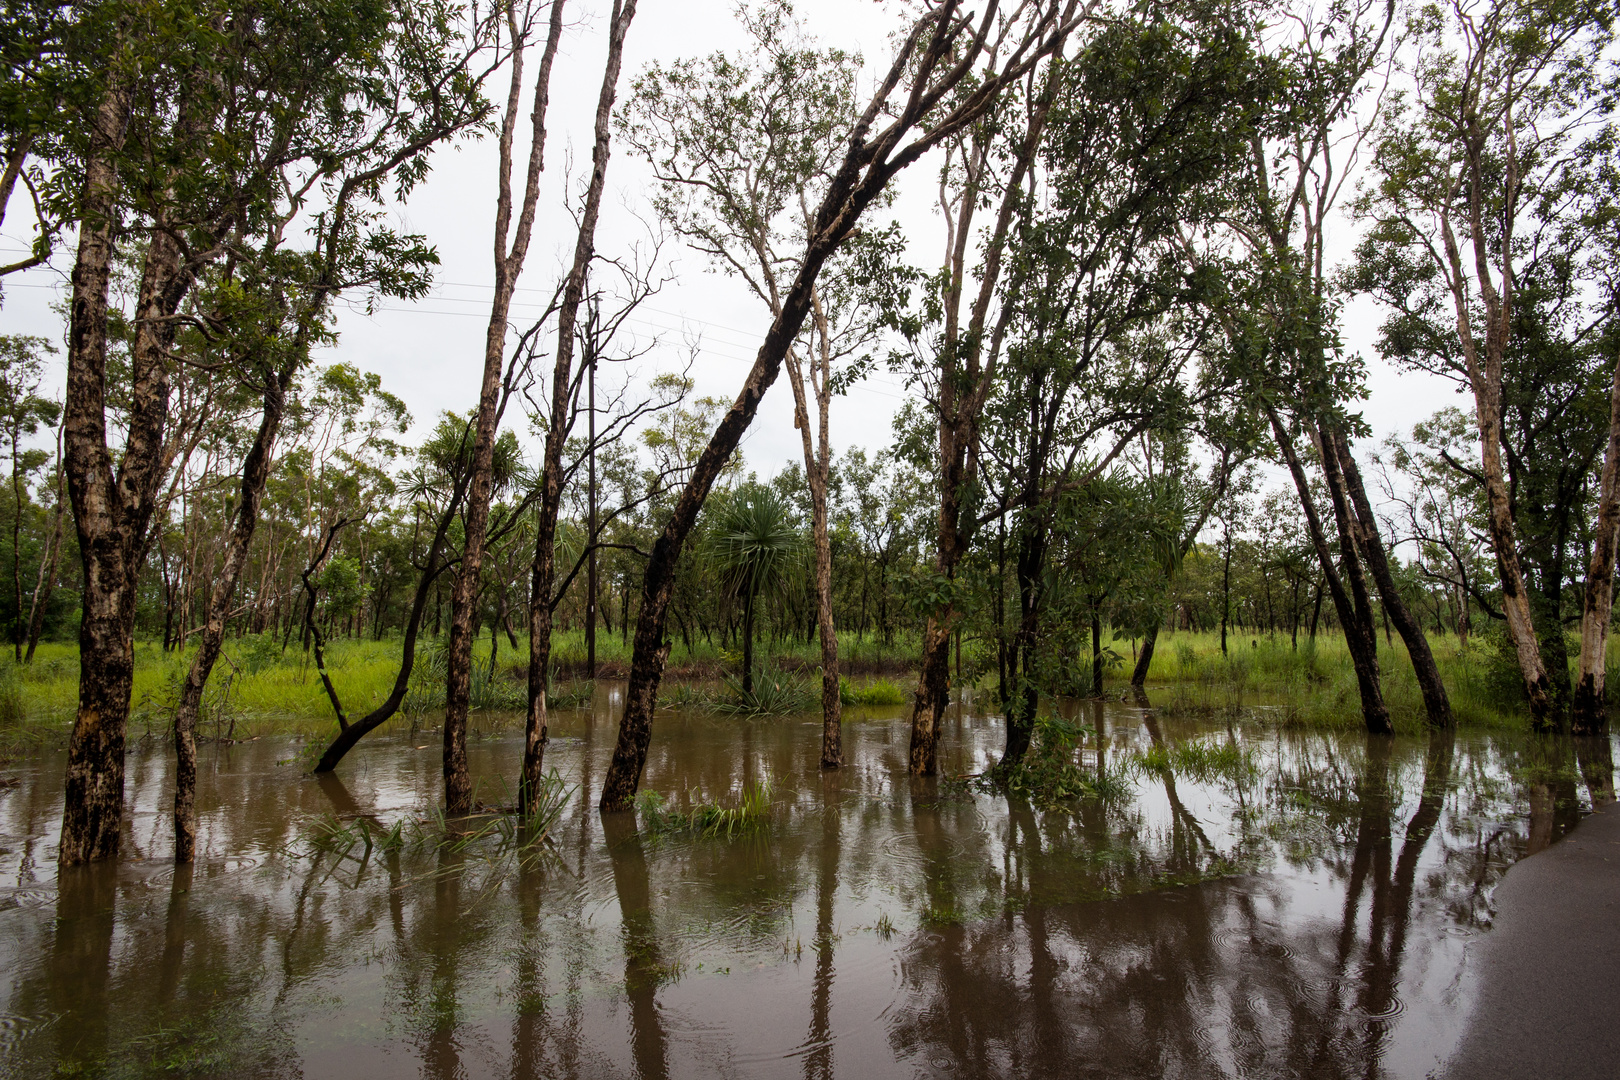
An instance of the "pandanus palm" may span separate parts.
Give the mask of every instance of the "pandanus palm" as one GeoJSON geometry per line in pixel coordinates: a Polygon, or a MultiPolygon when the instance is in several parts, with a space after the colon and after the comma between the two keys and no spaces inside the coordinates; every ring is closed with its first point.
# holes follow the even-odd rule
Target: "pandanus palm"
{"type": "Polygon", "coordinates": [[[803,561],[804,540],[795,526],[788,506],[773,489],[751,484],[739,490],[733,501],[721,512],[710,547],[728,594],[742,604],[744,648],[742,689],[745,694],[753,694],[753,628],[756,603],[761,595],[782,589],[803,561]]]}

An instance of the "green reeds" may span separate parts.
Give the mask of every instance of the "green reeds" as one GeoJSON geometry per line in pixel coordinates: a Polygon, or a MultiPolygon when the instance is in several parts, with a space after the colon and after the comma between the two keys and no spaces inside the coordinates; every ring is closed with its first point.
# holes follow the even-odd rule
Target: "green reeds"
{"type": "Polygon", "coordinates": [[[739,680],[729,677],[723,680],[726,692],[716,697],[709,705],[710,710],[724,714],[749,716],[786,715],[814,710],[819,702],[819,692],[805,679],[768,664],[755,673],[753,692],[744,691],[739,680]]]}
{"type": "Polygon", "coordinates": [[[636,796],[636,807],[644,831],[651,835],[691,834],[704,837],[722,837],[729,839],[738,834],[754,831],[768,824],[770,818],[772,790],[770,782],[766,780],[745,785],[739,804],[732,806],[723,806],[713,803],[700,804],[688,812],[671,809],[662,793],[645,789],[636,796]]]}

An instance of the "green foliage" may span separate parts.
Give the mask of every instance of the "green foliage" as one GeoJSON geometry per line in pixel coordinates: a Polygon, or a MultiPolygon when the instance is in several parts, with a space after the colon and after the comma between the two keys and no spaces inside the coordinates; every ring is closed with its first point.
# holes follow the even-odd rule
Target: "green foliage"
{"type": "Polygon", "coordinates": [[[1058,808],[1080,799],[1113,799],[1129,791],[1121,779],[1105,772],[1087,771],[1076,760],[1077,745],[1082,738],[1096,733],[1091,727],[1074,723],[1054,714],[1044,714],[1036,718],[1030,746],[1022,761],[1010,767],[993,770],[981,779],[983,786],[1029,802],[1044,809],[1058,808]]]}
{"type": "Polygon", "coordinates": [[[1201,739],[1187,742],[1174,743],[1167,747],[1159,745],[1134,753],[1134,763],[1145,772],[1178,774],[1202,782],[1222,779],[1241,784],[1251,781],[1258,773],[1254,752],[1230,740],[1201,739]]]}

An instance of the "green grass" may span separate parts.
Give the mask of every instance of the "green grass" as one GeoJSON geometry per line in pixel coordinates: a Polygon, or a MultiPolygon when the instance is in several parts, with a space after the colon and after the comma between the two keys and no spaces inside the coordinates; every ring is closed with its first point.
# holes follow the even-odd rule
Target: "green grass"
{"type": "MultiPolygon", "coordinates": [[[[915,671],[920,653],[920,637],[915,631],[897,632],[889,644],[876,635],[859,635],[846,631],[839,634],[839,665],[844,674],[900,674],[915,671]]],[[[674,642],[667,666],[668,675],[679,678],[718,678],[736,671],[740,665],[739,652],[694,634],[690,650],[674,625],[668,629],[674,642]]],[[[816,640],[796,636],[790,639],[757,639],[756,646],[758,660],[801,672],[810,672],[820,666],[820,646],[816,640]]],[[[599,673],[605,677],[623,678],[627,674],[631,658],[631,645],[616,631],[610,634],[599,628],[596,638],[596,655],[599,673]]],[[[562,671],[569,674],[584,671],[586,655],[583,630],[576,629],[553,632],[552,661],[562,671]]]]}
{"type": "Polygon", "coordinates": [[[887,679],[878,678],[859,686],[853,685],[848,678],[840,678],[840,695],[843,705],[888,706],[897,706],[905,704],[910,700],[910,694],[895,683],[887,679]]]}
{"type": "MultiPolygon", "coordinates": [[[[1297,651],[1285,635],[1236,633],[1229,636],[1227,656],[1221,656],[1218,633],[1177,631],[1160,635],[1147,679],[1148,699],[1163,712],[1205,715],[1231,715],[1257,708],[1286,723],[1312,727],[1357,728],[1361,723],[1360,700],[1353,669],[1342,635],[1321,633],[1313,646],[1302,634],[1297,651]]],[[[1454,635],[1429,637],[1457,722],[1470,726],[1524,727],[1529,716],[1510,691],[1505,693],[1490,643],[1477,635],[1463,651],[1454,635]]],[[[1384,696],[1397,730],[1410,734],[1423,730],[1427,722],[1421,694],[1403,643],[1396,639],[1392,645],[1380,638],[1379,657],[1384,696]]],[[[1114,672],[1107,687],[1116,694],[1126,689],[1130,667],[1114,672]]],[[[1611,656],[1620,656],[1620,640],[1611,637],[1611,656]]]]}
{"type": "MultiPolygon", "coordinates": [[[[1342,635],[1323,632],[1313,645],[1302,635],[1296,651],[1286,636],[1236,631],[1223,658],[1217,633],[1176,631],[1161,634],[1147,680],[1150,703],[1167,714],[1234,716],[1254,711],[1285,724],[1350,729],[1360,726],[1359,694],[1342,635]]],[[[203,703],[201,736],[239,738],[292,733],[320,742],[336,725],[311,657],[295,643],[283,652],[278,638],[266,636],[227,639],[203,703]]],[[[682,686],[683,679],[716,679],[735,674],[738,657],[697,637],[690,653],[678,638],[670,659],[663,704],[771,714],[814,710],[819,647],[812,641],[760,641],[763,673],[753,703],[703,687],[682,686]]],[[[0,657],[0,752],[62,742],[73,720],[78,694],[77,646],[70,642],[45,642],[29,666],[0,657]]],[[[1430,639],[1460,724],[1523,729],[1529,718],[1491,641],[1478,634],[1464,651],[1450,634],[1430,639]]],[[[844,681],[845,704],[901,706],[909,700],[906,672],[915,668],[916,635],[897,634],[892,644],[847,634],[840,641],[841,668],[857,677],[844,681]]],[[[380,705],[393,686],[399,660],[399,642],[337,639],[328,648],[328,669],[351,719],[380,705]]],[[[154,642],[136,644],[130,737],[166,738],[191,652],[166,654],[154,642]]],[[[486,635],[474,649],[473,707],[503,725],[526,704],[526,641],[513,650],[504,637],[493,672],[486,635]]],[[[1379,640],[1384,693],[1398,731],[1417,733],[1426,724],[1422,700],[1403,645],[1379,640]]],[[[434,724],[443,705],[443,645],[425,641],[398,724],[434,724]]],[[[552,706],[563,709],[589,700],[590,684],[576,679],[584,660],[583,634],[576,630],[555,635],[552,706]]],[[[628,668],[629,648],[617,634],[598,633],[598,660],[604,678],[628,668]]],[[[1104,689],[1115,696],[1125,694],[1133,655],[1109,673],[1104,689]]],[[[1610,639],[1611,670],[1620,681],[1620,634],[1610,639]]]]}
{"type": "Polygon", "coordinates": [[[714,803],[703,803],[686,812],[672,809],[662,794],[652,790],[642,790],[636,797],[636,808],[644,832],[652,836],[686,834],[729,839],[741,833],[754,831],[769,823],[772,792],[770,781],[766,780],[746,785],[737,806],[724,806],[714,803]]]}
{"type": "Polygon", "coordinates": [[[1241,783],[1252,779],[1259,773],[1254,753],[1229,740],[1198,739],[1164,746],[1156,746],[1133,754],[1135,764],[1141,771],[1182,775],[1201,782],[1223,779],[1241,783]]]}

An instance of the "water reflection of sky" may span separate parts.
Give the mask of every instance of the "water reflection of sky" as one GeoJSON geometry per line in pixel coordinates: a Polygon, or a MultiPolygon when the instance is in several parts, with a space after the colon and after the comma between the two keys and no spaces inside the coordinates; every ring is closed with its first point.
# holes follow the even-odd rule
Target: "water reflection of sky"
{"type": "MultiPolygon", "coordinates": [[[[1100,732],[1085,741],[1083,759],[1120,772],[1147,748],[1237,742],[1257,768],[1208,776],[1134,770],[1126,798],[1051,812],[905,777],[906,727],[902,719],[858,718],[845,735],[851,768],[819,771],[819,719],[756,721],[660,713],[644,782],[677,805],[736,799],[747,782],[771,779],[777,807],[769,830],[727,841],[639,836],[632,821],[593,810],[614,731],[606,693],[593,716],[559,717],[549,758],[578,788],[540,861],[525,864],[493,837],[458,851],[422,846],[310,856],[307,832],[317,819],[423,820],[440,793],[437,737],[398,731],[354,752],[336,784],[300,777],[288,743],[266,740],[204,751],[198,866],[178,874],[166,863],[170,762],[163,746],[135,747],[130,758],[124,864],[56,879],[61,757],[47,753],[11,764],[0,804],[0,1072],[49,1076],[60,1066],[136,1074],[366,1076],[1426,1076],[1451,1050],[1471,1002],[1468,944],[1489,926],[1491,889],[1512,860],[1561,833],[1605,786],[1610,749],[1515,736],[1388,740],[1156,717],[1123,705],[1077,707],[1100,732]]],[[[941,766],[951,774],[978,772],[998,756],[1001,725],[984,717],[951,717],[941,766]]],[[[475,739],[471,767],[495,802],[521,751],[513,737],[475,739]]]]}

